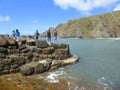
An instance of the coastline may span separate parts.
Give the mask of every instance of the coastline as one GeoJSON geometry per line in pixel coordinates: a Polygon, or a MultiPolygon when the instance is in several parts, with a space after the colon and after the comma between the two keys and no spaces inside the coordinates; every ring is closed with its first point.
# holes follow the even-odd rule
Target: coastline
{"type": "Polygon", "coordinates": [[[79,58],[75,55],[71,55],[70,53],[69,46],[68,44],[54,43],[50,43],[46,41],[42,40],[36,40],[30,37],[17,37],[16,39],[13,37],[6,36],[2,35],[4,36],[0,36],[0,52],[1,56],[0,69],[0,82],[1,80],[0,86],[0,90],[41,90],[54,90],[52,89],[61,90],[68,90],[68,83],[66,80],[62,79],[60,79],[58,83],[54,83],[48,82],[42,78],[38,79],[38,77],[45,73],[61,67],[78,62],[79,58]],[[59,88],[60,87],[62,88],[59,88]]]}
{"type": "Polygon", "coordinates": [[[104,88],[102,86],[88,83],[89,82],[82,82],[82,81],[79,83],[71,79],[68,80],[67,78],[59,78],[59,82],[51,82],[47,81],[42,78],[45,74],[46,73],[42,74],[37,74],[29,76],[26,76],[26,77],[20,74],[21,73],[18,73],[14,74],[4,75],[0,76],[0,82],[1,80],[0,86],[0,90],[104,90],[104,88]]]}

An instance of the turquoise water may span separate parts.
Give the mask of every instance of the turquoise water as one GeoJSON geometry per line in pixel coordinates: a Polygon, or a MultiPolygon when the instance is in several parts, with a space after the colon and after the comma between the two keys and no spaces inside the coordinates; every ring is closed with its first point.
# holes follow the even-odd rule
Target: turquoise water
{"type": "MultiPolygon", "coordinates": [[[[108,39],[58,39],[58,42],[62,43],[66,43],[69,44],[71,54],[75,54],[76,55],[80,58],[78,63],[66,66],[65,68],[64,66],[64,70],[69,76],[69,77],[73,78],[78,84],[85,81],[85,82],[89,83],[93,83],[97,85],[97,84],[102,86],[105,88],[102,90],[120,90],[120,40],[108,39]]],[[[88,89],[91,90],[99,90],[97,89],[88,89]]],[[[74,89],[77,90],[83,90],[81,89],[74,89]]],[[[98,89],[101,90],[103,89],[98,89]]]]}
{"type": "Polygon", "coordinates": [[[65,67],[65,69],[69,75],[76,78],[76,80],[81,81],[81,80],[85,81],[84,80],[89,82],[92,83],[106,84],[106,88],[108,84],[109,87],[115,87],[120,88],[120,40],[102,39],[62,39],[58,42],[66,43],[70,45],[70,50],[72,55],[73,54],[78,55],[80,58],[79,62],[76,64],[65,67]]]}

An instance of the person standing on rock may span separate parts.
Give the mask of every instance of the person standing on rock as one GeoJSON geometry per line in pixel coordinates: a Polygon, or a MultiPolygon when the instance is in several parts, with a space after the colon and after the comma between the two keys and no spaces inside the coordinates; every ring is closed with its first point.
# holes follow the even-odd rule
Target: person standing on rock
{"type": "Polygon", "coordinates": [[[38,40],[39,34],[38,30],[36,30],[35,36],[36,40],[38,40]]]}
{"type": "Polygon", "coordinates": [[[18,29],[16,29],[15,36],[18,37],[20,36],[20,33],[18,29]]]}
{"type": "Polygon", "coordinates": [[[12,36],[15,37],[15,31],[13,29],[12,34],[12,36]]]}
{"type": "Polygon", "coordinates": [[[57,41],[57,31],[55,29],[54,36],[54,40],[57,41]]]}
{"type": "Polygon", "coordinates": [[[47,33],[48,42],[49,41],[51,41],[51,35],[50,28],[47,33]]]}

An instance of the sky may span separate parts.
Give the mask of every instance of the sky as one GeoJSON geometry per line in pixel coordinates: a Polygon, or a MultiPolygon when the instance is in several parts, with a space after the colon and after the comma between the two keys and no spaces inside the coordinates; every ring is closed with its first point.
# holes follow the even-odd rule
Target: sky
{"type": "Polygon", "coordinates": [[[21,35],[33,35],[37,29],[38,30],[40,34],[41,33],[45,31],[49,28],[51,27],[55,27],[60,24],[62,23],[66,23],[69,20],[85,17],[92,16],[104,13],[109,12],[120,10],[120,0],[0,0],[0,34],[7,34],[11,35],[13,30],[19,29],[18,30],[20,31],[21,35]]]}

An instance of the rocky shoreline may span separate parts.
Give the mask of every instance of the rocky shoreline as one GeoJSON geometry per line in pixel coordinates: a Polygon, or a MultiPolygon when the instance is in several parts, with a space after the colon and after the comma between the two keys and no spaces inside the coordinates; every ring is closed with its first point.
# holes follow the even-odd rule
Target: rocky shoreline
{"type": "Polygon", "coordinates": [[[65,44],[50,42],[49,42],[42,40],[35,40],[33,37],[29,36],[14,37],[10,37],[5,35],[0,35],[0,75],[12,73],[16,73],[19,72],[24,75],[28,75],[41,73],[58,68],[59,67],[73,63],[76,63],[78,61],[78,57],[70,54],[69,45],[65,44]]]}

